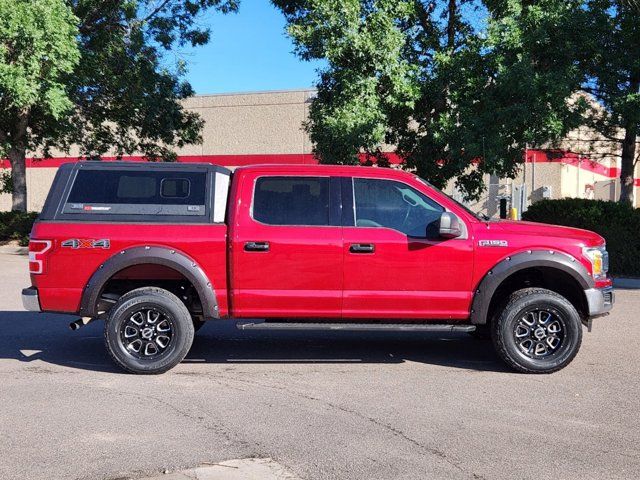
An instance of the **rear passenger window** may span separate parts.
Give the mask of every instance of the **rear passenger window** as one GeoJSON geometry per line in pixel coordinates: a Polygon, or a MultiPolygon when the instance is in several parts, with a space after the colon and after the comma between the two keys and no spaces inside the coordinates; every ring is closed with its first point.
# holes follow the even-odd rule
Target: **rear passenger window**
{"type": "Polygon", "coordinates": [[[310,226],[323,225],[329,225],[329,178],[323,177],[284,177],[262,177],[257,179],[255,187],[253,209],[253,218],[262,223],[272,225],[306,225],[310,226]]]}

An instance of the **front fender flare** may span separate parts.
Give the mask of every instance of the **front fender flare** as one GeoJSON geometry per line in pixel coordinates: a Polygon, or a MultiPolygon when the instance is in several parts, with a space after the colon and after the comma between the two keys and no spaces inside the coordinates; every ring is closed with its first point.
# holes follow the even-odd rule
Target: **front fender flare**
{"type": "Polygon", "coordinates": [[[552,250],[528,250],[505,258],[488,271],[479,283],[474,292],[470,316],[471,324],[486,324],[490,303],[496,290],[503,281],[513,274],[526,268],[545,267],[554,268],[562,271],[574,278],[583,289],[594,288],[595,282],[585,267],[575,258],[565,253],[552,250]]]}
{"type": "Polygon", "coordinates": [[[108,280],[119,271],[131,266],[143,264],[151,264],[162,265],[173,269],[180,273],[193,285],[197,292],[200,300],[205,318],[219,318],[218,307],[214,287],[201,267],[194,261],[181,252],[166,247],[150,246],[142,246],[123,250],[106,260],[94,273],[89,280],[84,289],[81,300],[79,314],[88,317],[93,317],[97,315],[96,308],[101,294],[108,280]]]}

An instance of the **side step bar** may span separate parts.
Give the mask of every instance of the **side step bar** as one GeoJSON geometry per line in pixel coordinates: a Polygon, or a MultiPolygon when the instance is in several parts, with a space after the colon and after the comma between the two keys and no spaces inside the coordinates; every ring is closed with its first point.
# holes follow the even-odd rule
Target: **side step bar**
{"type": "Polygon", "coordinates": [[[278,331],[291,330],[314,331],[355,331],[374,332],[378,331],[397,332],[470,332],[475,331],[476,325],[427,324],[401,323],[322,323],[300,322],[238,322],[236,325],[239,330],[263,330],[278,331]]]}

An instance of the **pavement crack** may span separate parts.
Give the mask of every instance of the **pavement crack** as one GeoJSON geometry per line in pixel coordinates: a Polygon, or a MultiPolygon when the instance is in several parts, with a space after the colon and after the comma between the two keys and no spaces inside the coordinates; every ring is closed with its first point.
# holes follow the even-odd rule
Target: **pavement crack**
{"type": "MultiPolygon", "coordinates": [[[[324,400],[320,398],[297,391],[287,387],[263,383],[259,381],[216,374],[205,374],[204,376],[212,377],[219,381],[230,382],[235,382],[253,387],[264,388],[279,391],[310,401],[320,403],[331,409],[340,411],[346,414],[357,417],[387,431],[391,434],[411,444],[416,447],[424,454],[429,454],[437,457],[463,474],[469,476],[475,480],[486,480],[483,476],[465,469],[460,463],[453,459],[445,452],[436,448],[426,445],[411,437],[401,430],[378,420],[373,417],[365,415],[355,410],[324,400]]],[[[172,408],[184,415],[190,415],[161,399],[149,397],[172,408]]],[[[224,436],[230,441],[232,441],[228,436],[224,436]]]]}
{"type": "Polygon", "coordinates": [[[465,475],[469,475],[476,480],[487,480],[483,476],[474,472],[470,472],[456,461],[448,456],[446,452],[422,443],[411,437],[401,430],[393,426],[378,420],[373,417],[365,415],[355,410],[300,392],[291,389],[287,387],[265,384],[257,381],[242,379],[232,379],[238,382],[247,384],[263,388],[268,388],[284,392],[291,395],[307,400],[321,403],[333,410],[338,410],[342,412],[359,418],[386,430],[393,435],[415,446],[423,452],[435,456],[439,458],[465,475]]]}
{"type": "Polygon", "coordinates": [[[184,410],[169,402],[153,395],[134,392],[128,392],[115,389],[110,389],[102,388],[112,394],[120,396],[128,396],[136,398],[139,400],[146,401],[150,400],[162,405],[167,408],[173,411],[182,417],[194,422],[198,424],[202,427],[223,437],[228,443],[239,443],[245,446],[249,444],[245,441],[234,438],[231,435],[224,427],[217,423],[212,422],[203,416],[191,413],[191,412],[184,410]]]}

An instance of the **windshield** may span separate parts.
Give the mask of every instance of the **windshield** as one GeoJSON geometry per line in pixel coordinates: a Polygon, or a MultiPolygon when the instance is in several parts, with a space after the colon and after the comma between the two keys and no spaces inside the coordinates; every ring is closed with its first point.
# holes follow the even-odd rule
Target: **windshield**
{"type": "Polygon", "coordinates": [[[465,205],[455,199],[441,190],[436,187],[426,180],[416,175],[415,177],[420,181],[426,185],[432,188],[437,190],[459,206],[461,208],[474,217],[481,221],[485,222],[491,220],[488,216],[481,213],[474,212],[465,205]]]}

